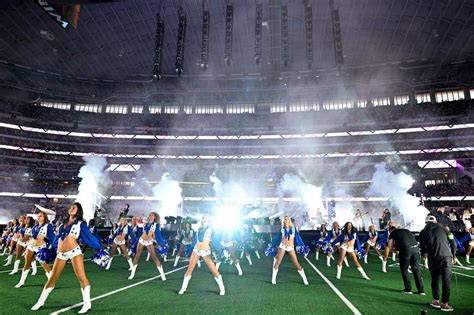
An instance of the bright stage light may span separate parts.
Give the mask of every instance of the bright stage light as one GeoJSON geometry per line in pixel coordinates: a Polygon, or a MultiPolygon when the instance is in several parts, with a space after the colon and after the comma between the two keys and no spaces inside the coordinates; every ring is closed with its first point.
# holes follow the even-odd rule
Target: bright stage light
{"type": "Polygon", "coordinates": [[[240,214],[240,209],[236,207],[230,206],[225,206],[220,208],[216,209],[214,217],[216,228],[222,230],[230,231],[235,230],[239,228],[241,219],[240,214]]]}

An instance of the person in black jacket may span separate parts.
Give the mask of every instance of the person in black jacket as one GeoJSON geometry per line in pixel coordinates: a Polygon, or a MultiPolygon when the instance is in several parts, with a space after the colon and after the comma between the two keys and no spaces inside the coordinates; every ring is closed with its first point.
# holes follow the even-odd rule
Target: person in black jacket
{"type": "Polygon", "coordinates": [[[419,295],[426,295],[424,291],[423,280],[419,264],[420,257],[418,243],[413,235],[409,230],[392,226],[389,229],[389,237],[388,246],[390,250],[393,250],[393,246],[395,246],[399,253],[399,257],[400,269],[404,284],[404,288],[403,292],[406,294],[412,294],[411,281],[409,277],[408,268],[411,267],[414,276],[415,282],[419,295]]]}
{"type": "Polygon", "coordinates": [[[425,220],[426,224],[425,228],[420,233],[420,238],[419,238],[421,250],[428,254],[428,263],[431,276],[431,283],[432,293],[434,301],[430,305],[443,311],[453,311],[454,309],[448,304],[450,295],[450,281],[453,263],[456,251],[456,245],[454,241],[454,236],[441,224],[437,223],[436,217],[429,215],[425,220]],[[442,281],[442,293],[441,304],[439,300],[439,281],[440,277],[442,281]]]}

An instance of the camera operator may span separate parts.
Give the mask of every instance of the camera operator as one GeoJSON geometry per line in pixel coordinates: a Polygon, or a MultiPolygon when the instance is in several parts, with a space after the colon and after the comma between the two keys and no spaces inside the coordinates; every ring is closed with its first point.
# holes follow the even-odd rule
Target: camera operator
{"type": "Polygon", "coordinates": [[[426,227],[420,232],[420,245],[422,252],[427,253],[428,255],[428,263],[431,276],[431,283],[432,293],[434,301],[430,305],[443,311],[453,311],[454,309],[448,304],[450,295],[450,281],[452,269],[456,252],[456,245],[452,233],[448,231],[446,227],[441,224],[437,223],[436,217],[430,215],[425,218],[426,227]],[[440,304],[439,297],[439,281],[440,277],[442,281],[442,298],[440,304]],[[447,245],[449,241],[450,246],[447,245]]]}
{"type": "Polygon", "coordinates": [[[408,294],[413,294],[411,288],[411,281],[409,277],[408,268],[411,267],[414,276],[415,282],[419,295],[425,295],[422,276],[419,265],[419,261],[420,257],[418,243],[413,235],[409,230],[392,226],[388,228],[390,233],[389,237],[388,246],[392,251],[394,244],[399,253],[399,257],[400,269],[404,284],[404,288],[403,293],[408,294]]]}

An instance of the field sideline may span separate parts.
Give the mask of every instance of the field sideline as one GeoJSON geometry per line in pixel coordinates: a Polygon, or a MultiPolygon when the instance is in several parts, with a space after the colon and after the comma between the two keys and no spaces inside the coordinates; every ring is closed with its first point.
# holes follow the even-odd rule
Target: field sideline
{"type": "MultiPolygon", "coordinates": [[[[369,255],[369,265],[363,265],[371,281],[363,280],[351,262],[351,268],[343,268],[341,281],[335,278],[336,270],[334,261],[331,268],[325,266],[325,258],[315,261],[313,252],[306,259],[298,257],[308,277],[310,285],[304,286],[300,277],[286,256],[279,271],[276,287],[270,284],[272,259],[264,256],[259,260],[253,255],[254,266],[249,266],[245,258],[240,261],[245,275],[239,277],[234,266],[222,265],[221,270],[226,288],[226,296],[219,296],[217,285],[203,263],[200,269],[196,268],[186,294],[182,296],[177,295],[188,262],[182,261],[175,269],[170,261],[163,264],[168,280],[163,282],[152,262],[145,262],[145,256],[142,257],[134,280],[128,280],[128,265],[122,257],[115,257],[111,270],[107,271],[86,260],[86,270],[92,287],[91,294],[93,307],[90,314],[129,314],[135,312],[142,314],[198,314],[202,313],[221,314],[273,314],[277,313],[328,314],[420,314],[420,310],[428,310],[428,314],[442,314],[428,305],[431,300],[431,293],[429,271],[422,269],[427,296],[412,295],[408,296],[401,293],[403,286],[397,263],[389,261],[388,273],[384,274],[380,271],[381,265],[376,255],[369,255]]],[[[37,301],[46,279],[40,267],[37,275],[28,277],[25,287],[18,289],[12,288],[19,280],[20,274],[8,276],[9,267],[3,267],[3,262],[0,271],[0,314],[19,314],[30,313],[29,309],[37,301]]],[[[45,305],[37,314],[75,314],[80,308],[81,296],[78,282],[73,273],[72,266],[68,265],[45,305]]],[[[452,278],[451,303],[455,309],[454,314],[473,314],[474,267],[456,268],[452,278]]],[[[89,251],[85,258],[92,256],[89,251]]]]}

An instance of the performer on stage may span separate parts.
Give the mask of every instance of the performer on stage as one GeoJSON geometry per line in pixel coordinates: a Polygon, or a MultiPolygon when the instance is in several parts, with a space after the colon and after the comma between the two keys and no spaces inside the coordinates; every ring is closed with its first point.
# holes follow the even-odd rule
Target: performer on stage
{"type": "Polygon", "coordinates": [[[131,226],[129,226],[124,215],[119,220],[119,225],[112,237],[113,241],[112,242],[111,253],[110,253],[112,257],[106,267],[106,271],[110,269],[114,254],[117,248],[120,247],[123,256],[127,261],[129,265],[130,271],[133,267],[133,263],[131,258],[128,253],[128,250],[126,245],[128,240],[131,239],[132,244],[136,242],[136,237],[133,232],[131,226]]]}
{"type": "Polygon", "coordinates": [[[79,313],[85,313],[91,309],[90,291],[91,287],[85,273],[83,254],[77,241],[81,240],[86,243],[91,247],[100,251],[101,247],[99,241],[92,235],[83,218],[83,209],[81,203],[74,202],[68,210],[68,219],[61,225],[53,243],[53,247],[57,249],[57,254],[50,277],[45,285],[41,294],[36,304],[30,310],[38,310],[43,306],[47,298],[53,289],[63,270],[68,260],[70,260],[74,271],[80,284],[83,301],[83,305],[79,313]]]}
{"type": "Polygon", "coordinates": [[[9,274],[9,275],[13,275],[17,273],[18,273],[20,263],[20,259],[23,254],[23,253],[27,246],[27,243],[32,233],[32,229],[34,221],[33,218],[29,217],[30,216],[25,216],[23,221],[24,223],[23,225],[20,229],[20,235],[18,238],[16,248],[16,255],[13,269],[9,274]]]}
{"type": "Polygon", "coordinates": [[[278,273],[281,262],[285,254],[288,253],[290,257],[298,272],[302,278],[305,285],[308,285],[307,277],[306,276],[304,270],[299,263],[296,255],[295,248],[295,244],[300,254],[306,254],[310,252],[305,252],[306,248],[299,234],[298,230],[294,226],[290,217],[286,215],[283,220],[281,229],[280,233],[276,234],[272,242],[273,247],[278,247],[278,253],[276,257],[272,271],[272,284],[276,284],[277,273],[278,273]]]}
{"type": "MultiPolygon", "coordinates": [[[[214,237],[212,228],[209,225],[209,218],[207,215],[203,215],[200,226],[196,234],[195,242],[196,242],[191,256],[189,265],[183,280],[182,286],[178,294],[183,295],[186,291],[193,271],[200,257],[202,257],[204,261],[213,275],[215,280],[219,287],[220,295],[225,295],[225,289],[222,277],[213,262],[210,255],[211,253],[210,245],[209,244],[214,237]]],[[[218,241],[215,246],[219,247],[218,241]]]]}
{"type": "Polygon", "coordinates": [[[154,243],[154,239],[156,240],[157,244],[163,247],[166,246],[166,242],[161,233],[159,224],[160,220],[159,215],[155,212],[151,212],[148,217],[148,223],[144,225],[143,231],[139,238],[135,257],[134,258],[133,265],[131,269],[131,273],[128,279],[133,279],[144,247],[146,248],[151,257],[155,264],[161,276],[162,281],[166,281],[166,277],[163,268],[159,259],[156,254],[154,243]]]}
{"type": "Polygon", "coordinates": [[[376,252],[379,259],[383,262],[383,257],[380,252],[379,250],[381,245],[379,241],[379,235],[374,224],[373,224],[369,226],[369,229],[365,243],[366,243],[364,259],[364,263],[367,264],[368,262],[368,257],[369,251],[371,248],[376,252]]]}
{"type": "Polygon", "coordinates": [[[176,267],[178,263],[181,256],[185,253],[190,255],[192,248],[194,236],[194,231],[191,226],[192,225],[188,222],[187,221],[184,225],[184,229],[181,229],[179,232],[180,239],[176,240],[178,248],[178,249],[174,262],[174,267],[176,267]]]}
{"type": "Polygon", "coordinates": [[[319,258],[319,254],[320,252],[326,244],[327,242],[325,241],[329,234],[326,228],[326,224],[321,224],[318,237],[312,242],[315,247],[315,257],[317,261],[319,258]]]}
{"type": "MultiPolygon", "coordinates": [[[[28,276],[30,271],[30,266],[33,270],[32,276],[36,274],[36,261],[35,256],[37,252],[41,249],[51,245],[55,238],[54,230],[53,226],[49,222],[48,215],[40,210],[38,214],[38,225],[32,231],[31,239],[28,241],[25,257],[25,261],[23,269],[20,280],[14,288],[19,288],[23,286],[28,276]]],[[[44,270],[47,278],[49,278],[51,274],[51,269],[48,263],[42,260],[40,263],[44,270]]]]}
{"type": "Polygon", "coordinates": [[[350,256],[354,262],[358,270],[364,279],[371,280],[366,274],[362,267],[358,261],[356,254],[356,248],[360,255],[363,255],[363,251],[358,240],[356,231],[351,222],[347,222],[344,226],[342,234],[331,243],[333,246],[340,242],[340,255],[337,266],[337,274],[336,278],[339,279],[341,278],[342,269],[342,265],[346,254],[350,256]]]}
{"type": "Polygon", "coordinates": [[[8,256],[6,260],[7,261],[5,265],[3,266],[8,266],[12,264],[13,258],[13,252],[14,252],[16,248],[17,242],[20,236],[20,230],[23,225],[24,216],[21,216],[17,219],[13,219],[12,232],[9,248],[9,252],[8,256]]]}
{"type": "Polygon", "coordinates": [[[363,213],[362,212],[360,209],[356,209],[355,216],[354,215],[354,220],[355,228],[359,231],[365,230],[363,213]]]}

